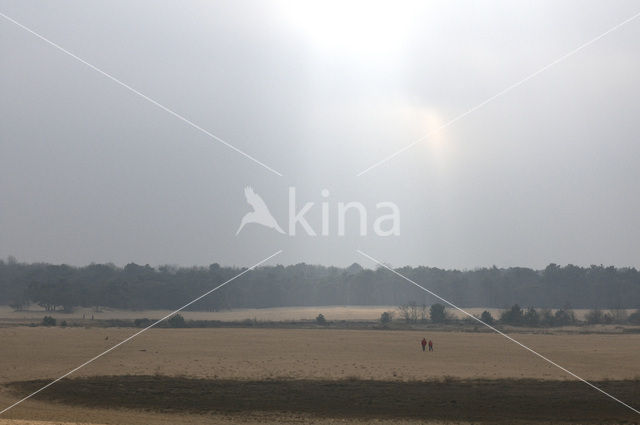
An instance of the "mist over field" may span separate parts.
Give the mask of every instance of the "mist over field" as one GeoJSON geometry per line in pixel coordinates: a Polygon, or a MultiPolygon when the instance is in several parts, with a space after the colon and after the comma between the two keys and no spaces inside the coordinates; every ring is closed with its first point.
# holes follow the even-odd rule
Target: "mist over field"
{"type": "Polygon", "coordinates": [[[1,19],[0,116],[0,259],[12,255],[24,262],[82,265],[96,263],[204,266],[214,263],[247,267],[279,249],[284,251],[274,262],[289,265],[301,262],[343,267],[362,260],[357,248],[389,264],[462,269],[493,266],[543,269],[549,264],[639,266],[640,240],[638,182],[640,91],[639,25],[632,20],[444,129],[440,127],[633,16],[638,6],[634,1],[499,2],[330,2],[190,1],[187,5],[145,0],[49,3],[40,1],[1,0],[0,11],[280,173],[281,177],[205,134],[7,20],[1,19]],[[244,214],[250,211],[242,190],[252,185],[282,228],[288,232],[290,186],[297,188],[296,213],[309,201],[314,204],[305,217],[318,236],[310,237],[299,225],[295,238],[254,224],[235,235],[244,214]],[[381,238],[372,233],[378,202],[393,201],[400,209],[400,236],[381,238]],[[337,236],[339,202],[360,201],[367,209],[367,237],[360,237],[358,214],[348,213],[345,236],[337,236]],[[421,138],[420,142],[359,177],[359,173],[421,138]],[[322,202],[328,202],[329,234],[322,237],[322,202]]]}

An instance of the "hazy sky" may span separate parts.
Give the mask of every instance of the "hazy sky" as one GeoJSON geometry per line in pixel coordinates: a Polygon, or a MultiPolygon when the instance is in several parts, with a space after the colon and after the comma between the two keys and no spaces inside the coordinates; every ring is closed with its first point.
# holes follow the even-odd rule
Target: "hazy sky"
{"type": "Polygon", "coordinates": [[[282,178],[208,137],[0,16],[0,257],[15,255],[19,260],[77,264],[96,262],[202,265],[213,263],[251,265],[281,248],[285,251],[271,263],[371,264],[355,252],[356,247],[392,265],[422,265],[463,268],[494,265],[543,267],[549,263],[640,265],[640,140],[640,17],[359,178],[359,172],[639,12],[638,1],[434,2],[344,2],[180,1],[0,1],[0,11],[282,173],[282,178]],[[296,187],[298,203],[315,202],[307,220],[319,232],[322,200],[329,202],[331,236],[283,235],[254,223],[235,236],[242,216],[250,210],[242,190],[249,184],[262,196],[283,229],[288,223],[288,187],[296,187]],[[359,201],[367,207],[369,236],[360,237],[354,215],[347,223],[347,237],[336,236],[337,202],[359,201]],[[380,237],[371,232],[380,201],[396,202],[400,210],[400,236],[380,237]]]}

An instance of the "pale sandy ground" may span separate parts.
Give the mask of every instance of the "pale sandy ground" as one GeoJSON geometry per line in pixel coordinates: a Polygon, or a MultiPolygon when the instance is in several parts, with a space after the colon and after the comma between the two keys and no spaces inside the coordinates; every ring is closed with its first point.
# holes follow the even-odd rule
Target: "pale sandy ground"
{"type": "MultiPolygon", "coordinates": [[[[328,320],[378,320],[383,311],[393,311],[398,308],[394,306],[322,306],[320,307],[288,307],[264,309],[238,309],[215,312],[193,311],[185,311],[180,313],[188,320],[205,320],[238,321],[249,319],[254,319],[264,321],[314,320],[320,313],[324,314],[328,320]]],[[[110,319],[134,319],[141,318],[160,319],[173,311],[167,310],[141,310],[137,311],[110,309],[105,308],[98,312],[93,309],[79,308],[68,314],[60,312],[47,312],[37,306],[32,306],[29,310],[16,312],[7,306],[0,306],[0,318],[16,320],[35,320],[40,321],[44,315],[50,315],[59,320],[78,320],[84,318],[89,320],[93,314],[95,319],[103,320],[110,319]]]]}
{"type": "MultiPolygon", "coordinates": [[[[441,379],[447,376],[463,378],[506,378],[569,379],[566,374],[498,335],[482,333],[397,331],[305,329],[152,329],[82,369],[76,375],[162,374],[217,378],[258,379],[282,377],[293,378],[357,378],[390,380],[441,379]],[[423,335],[435,342],[435,353],[423,353],[418,346],[423,335]]],[[[54,328],[0,327],[0,383],[9,381],[57,377],[139,330],[123,328],[54,328]]],[[[640,335],[595,335],[511,334],[517,339],[586,379],[640,379],[640,335]]],[[[272,415],[239,417],[158,414],[145,412],[110,411],[54,405],[37,401],[37,397],[7,412],[2,418],[50,420],[112,424],[221,423],[299,422],[324,424],[354,422],[322,420],[288,414],[276,418],[272,415]]],[[[3,388],[0,392],[0,405],[3,409],[17,399],[3,388]]]]}
{"type": "MultiPolygon", "coordinates": [[[[188,320],[204,320],[241,321],[247,319],[255,319],[261,321],[283,321],[314,320],[321,312],[329,321],[348,320],[378,320],[383,312],[392,311],[399,318],[397,306],[319,306],[315,307],[287,307],[263,309],[238,309],[215,312],[201,312],[184,311],[180,313],[188,320]]],[[[69,314],[58,312],[47,312],[37,306],[33,306],[27,311],[15,311],[7,306],[0,306],[0,319],[12,321],[33,321],[40,322],[45,315],[50,315],[59,320],[77,320],[94,318],[99,320],[114,319],[126,319],[131,320],[141,318],[158,319],[170,313],[170,310],[142,310],[138,311],[109,309],[105,308],[100,311],[88,308],[78,308],[69,314]]],[[[484,310],[488,310],[495,318],[499,317],[502,310],[493,308],[464,308],[467,312],[479,316],[484,310]]],[[[583,319],[588,310],[577,308],[574,312],[578,319],[583,319]]],[[[452,309],[447,309],[450,313],[459,318],[466,317],[462,312],[452,309]]],[[[636,310],[627,310],[629,314],[636,310]]]]}
{"type": "MultiPolygon", "coordinates": [[[[151,329],[79,371],[80,375],[160,374],[202,377],[255,379],[270,378],[322,378],[339,379],[352,377],[387,380],[437,379],[446,376],[465,378],[520,378],[565,379],[566,375],[500,335],[484,333],[315,329],[246,329],[211,328],[207,329],[151,329]],[[423,353],[419,348],[419,342],[423,336],[435,342],[435,353],[423,353]]],[[[3,366],[0,370],[0,382],[57,376],[121,341],[140,329],[118,328],[80,328],[13,327],[0,329],[0,356],[3,366]]],[[[515,338],[584,377],[597,380],[610,379],[640,378],[640,334],[616,335],[512,334],[515,338]]]]}

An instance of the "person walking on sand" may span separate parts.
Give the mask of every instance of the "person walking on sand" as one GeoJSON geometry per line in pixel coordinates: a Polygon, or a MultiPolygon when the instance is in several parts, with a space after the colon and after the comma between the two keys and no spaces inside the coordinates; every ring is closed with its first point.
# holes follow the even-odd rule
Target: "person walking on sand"
{"type": "Polygon", "coordinates": [[[426,338],[423,338],[421,342],[421,344],[423,352],[424,352],[427,344],[426,338]]]}
{"type": "Polygon", "coordinates": [[[433,351],[433,344],[431,340],[429,340],[428,343],[429,350],[430,352],[433,351]]]}

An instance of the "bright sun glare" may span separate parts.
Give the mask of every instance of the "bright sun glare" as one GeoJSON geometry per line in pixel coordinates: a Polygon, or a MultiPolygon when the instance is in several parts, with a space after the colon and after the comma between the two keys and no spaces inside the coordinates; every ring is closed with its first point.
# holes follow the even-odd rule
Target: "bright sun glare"
{"type": "MultiPolygon", "coordinates": [[[[299,35],[320,55],[329,57],[339,56],[371,68],[368,72],[375,73],[375,68],[382,64],[393,67],[406,62],[401,56],[415,34],[416,17],[424,11],[425,3],[413,0],[399,1],[360,0],[344,1],[331,0],[321,1],[280,0],[279,4],[284,18],[299,35]]],[[[416,139],[425,135],[430,135],[420,144],[425,146],[430,161],[443,167],[448,148],[443,131],[438,131],[444,122],[441,114],[436,109],[417,106],[406,99],[400,101],[396,99],[374,108],[380,117],[386,117],[392,123],[403,129],[412,129],[416,139]]],[[[410,138],[402,141],[388,140],[389,144],[400,143],[396,148],[401,148],[410,142],[410,138]]]]}
{"type": "Polygon", "coordinates": [[[280,2],[285,17],[294,26],[301,31],[319,48],[346,50],[351,54],[362,55],[367,55],[375,53],[388,53],[399,48],[410,32],[412,20],[415,15],[416,2],[390,2],[357,0],[351,1],[307,1],[284,0],[280,2]]]}
{"type": "Polygon", "coordinates": [[[432,162],[436,163],[440,166],[443,166],[451,146],[447,141],[446,134],[442,129],[445,122],[441,113],[437,110],[433,108],[419,107],[409,107],[407,114],[411,117],[411,121],[417,123],[417,134],[425,138],[420,143],[426,147],[426,151],[432,162]]]}

